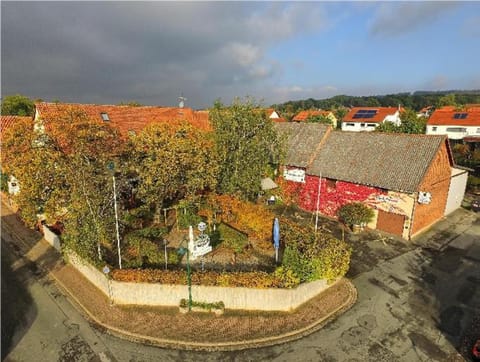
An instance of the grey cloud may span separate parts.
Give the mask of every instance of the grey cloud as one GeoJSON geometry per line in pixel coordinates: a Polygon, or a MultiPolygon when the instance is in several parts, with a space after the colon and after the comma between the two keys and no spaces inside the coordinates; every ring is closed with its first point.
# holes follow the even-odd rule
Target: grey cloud
{"type": "Polygon", "coordinates": [[[451,2],[389,2],[380,5],[373,18],[370,28],[370,32],[375,35],[384,36],[395,36],[414,31],[423,26],[427,25],[431,22],[436,20],[442,14],[450,10],[458,4],[451,2]]]}
{"type": "Polygon", "coordinates": [[[234,96],[269,91],[259,81],[266,84],[281,73],[280,66],[266,56],[266,49],[277,42],[303,32],[314,31],[322,28],[325,17],[319,4],[308,4],[188,2],[87,2],[2,2],[2,94],[20,93],[49,100],[57,98],[63,101],[110,103],[134,99],[147,104],[174,104],[178,95],[183,91],[189,100],[187,104],[194,107],[210,106],[215,98],[229,99],[234,96]]]}

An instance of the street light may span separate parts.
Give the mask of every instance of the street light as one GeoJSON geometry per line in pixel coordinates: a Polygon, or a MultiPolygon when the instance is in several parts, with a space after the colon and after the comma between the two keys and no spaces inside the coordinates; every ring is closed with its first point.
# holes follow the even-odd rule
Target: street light
{"type": "Polygon", "coordinates": [[[180,247],[177,252],[180,256],[182,256],[186,254],[187,258],[187,280],[189,296],[188,303],[188,309],[189,313],[191,311],[192,303],[191,282],[191,278],[190,260],[190,254],[189,249],[184,247],[180,247]]]}
{"type": "Polygon", "coordinates": [[[112,175],[113,187],[113,192],[114,208],[115,212],[116,230],[117,246],[118,256],[119,268],[122,269],[121,257],[120,242],[119,230],[118,215],[117,202],[116,195],[116,191],[115,170],[115,165],[113,161],[109,161],[111,162],[108,162],[107,167],[110,171],[112,175]]]}

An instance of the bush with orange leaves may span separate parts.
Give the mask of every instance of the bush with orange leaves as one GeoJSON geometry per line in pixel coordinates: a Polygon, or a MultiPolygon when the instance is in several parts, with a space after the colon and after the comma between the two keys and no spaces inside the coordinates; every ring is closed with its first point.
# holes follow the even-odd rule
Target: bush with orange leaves
{"type": "Polygon", "coordinates": [[[260,241],[265,241],[270,240],[272,233],[272,229],[274,214],[263,205],[251,203],[251,202],[241,200],[229,195],[218,195],[215,200],[218,208],[221,212],[217,216],[217,220],[219,219],[223,222],[229,224],[242,231],[248,234],[250,238],[260,241]]]}

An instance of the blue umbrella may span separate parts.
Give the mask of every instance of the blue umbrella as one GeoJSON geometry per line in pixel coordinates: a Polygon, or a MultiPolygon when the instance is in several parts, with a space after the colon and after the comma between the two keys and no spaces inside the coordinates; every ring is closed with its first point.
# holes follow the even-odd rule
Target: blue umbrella
{"type": "Polygon", "coordinates": [[[278,262],[278,251],[280,244],[280,229],[278,217],[274,219],[273,232],[273,238],[274,246],[275,250],[276,262],[278,262]]]}

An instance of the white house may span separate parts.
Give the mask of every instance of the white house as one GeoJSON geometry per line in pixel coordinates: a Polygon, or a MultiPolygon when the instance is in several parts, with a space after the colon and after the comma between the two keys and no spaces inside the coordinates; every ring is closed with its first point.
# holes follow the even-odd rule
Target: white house
{"type": "Polygon", "coordinates": [[[432,114],[427,123],[426,134],[433,135],[447,135],[449,139],[456,140],[463,140],[466,138],[474,138],[478,137],[478,142],[480,142],[480,105],[473,105],[462,109],[460,109],[453,106],[445,106],[436,110],[432,114]]]}
{"type": "Polygon", "coordinates": [[[367,131],[374,131],[381,123],[390,122],[398,126],[401,124],[400,113],[403,109],[400,107],[353,107],[343,119],[341,127],[342,131],[352,131],[356,132],[367,131]]]}

